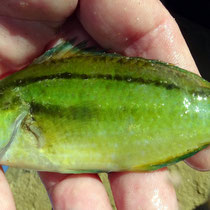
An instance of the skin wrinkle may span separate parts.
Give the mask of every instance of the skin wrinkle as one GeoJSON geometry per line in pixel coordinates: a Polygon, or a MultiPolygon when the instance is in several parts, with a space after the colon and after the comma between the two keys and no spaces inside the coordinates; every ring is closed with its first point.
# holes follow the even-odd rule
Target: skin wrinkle
{"type": "Polygon", "coordinates": [[[153,29],[151,29],[145,33],[140,35],[141,36],[136,35],[136,37],[132,39],[130,39],[128,45],[124,50],[122,53],[127,56],[134,56],[138,55],[144,57],[148,57],[147,54],[147,53],[151,47],[152,43],[148,41],[146,46],[142,45],[141,45],[139,49],[139,45],[138,42],[146,37],[152,32],[158,30],[162,25],[163,24],[162,21],[156,25],[153,29]]]}
{"type": "MultiPolygon", "coordinates": [[[[133,56],[137,55],[141,57],[146,57],[146,58],[163,60],[163,61],[172,63],[186,69],[190,70],[195,73],[199,73],[198,72],[197,68],[193,60],[189,62],[189,60],[185,61],[185,56],[190,53],[188,49],[188,51],[183,51],[183,53],[182,54],[178,53],[178,50],[176,46],[176,41],[174,33],[171,31],[172,25],[177,24],[172,21],[167,19],[163,19],[161,22],[152,29],[143,35],[127,48],[123,51],[125,55],[129,55],[131,54],[133,56]],[[161,46],[157,49],[156,47],[157,45],[161,46]],[[164,48],[161,47],[164,46],[164,48]],[[157,52],[158,50],[159,54],[157,52]]],[[[183,39],[181,42],[183,42],[183,45],[186,45],[183,39]]]]}
{"type": "MultiPolygon", "coordinates": [[[[157,34],[158,34],[160,30],[159,29],[163,27],[167,21],[167,19],[170,17],[166,16],[162,16],[165,17],[161,19],[159,23],[158,21],[154,26],[155,27],[148,29],[150,30],[143,32],[145,33],[137,33],[132,36],[134,37],[129,38],[127,41],[127,45],[122,52],[122,54],[129,56],[136,56],[138,55],[142,57],[149,58],[146,53],[145,55],[144,53],[149,51],[149,49],[151,49],[152,42],[147,42],[147,44],[146,46],[142,45],[139,46],[138,44],[139,40],[143,39],[153,32],[154,32],[157,34]]],[[[154,36],[153,39],[155,38],[154,36]]],[[[158,58],[153,58],[156,59],[158,58]]]]}
{"type": "MultiPolygon", "coordinates": [[[[140,5],[135,2],[138,2],[133,0],[128,2],[124,1],[119,5],[117,0],[113,6],[113,2],[109,1],[104,2],[103,0],[100,4],[95,1],[90,1],[95,3],[94,5],[95,7],[91,9],[94,12],[87,15],[80,15],[80,19],[83,25],[87,30],[99,43],[103,43],[103,47],[107,48],[111,48],[115,51],[120,52],[128,46],[130,39],[132,43],[142,35],[146,33],[151,29],[151,25],[153,25],[154,20],[156,25],[158,21],[159,23],[159,18],[143,18],[145,13],[150,12],[151,8],[146,7],[141,12],[141,8],[145,5],[143,0],[140,5]],[[99,30],[97,32],[97,37],[94,32],[95,31],[93,25],[87,26],[86,21],[93,21],[98,22],[99,26],[99,30]],[[122,21],[123,18],[123,24],[119,24],[118,22],[122,21]],[[141,13],[137,12],[138,10],[138,6],[141,13]],[[117,11],[112,11],[114,7],[117,11]],[[103,36],[103,42],[101,39],[103,36]],[[141,27],[144,25],[145,27],[141,27]]],[[[88,1],[82,1],[85,3],[81,4],[81,11],[86,8],[90,6],[90,4],[86,3],[88,1]]],[[[168,12],[165,10],[162,11],[162,17],[168,16],[168,12]]],[[[158,16],[157,12],[155,12],[154,16],[158,16]]],[[[154,7],[159,9],[157,5],[154,7]]],[[[150,0],[149,2],[155,2],[150,0]]]]}

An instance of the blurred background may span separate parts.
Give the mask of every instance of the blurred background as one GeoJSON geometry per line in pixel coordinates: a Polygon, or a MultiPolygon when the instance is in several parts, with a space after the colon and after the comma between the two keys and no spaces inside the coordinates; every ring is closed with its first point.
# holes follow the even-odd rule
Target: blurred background
{"type": "Polygon", "coordinates": [[[201,0],[197,1],[187,0],[162,0],[162,2],[170,12],[178,23],[193,56],[195,60],[199,70],[201,74],[206,80],[210,81],[210,0],[201,0]]]}

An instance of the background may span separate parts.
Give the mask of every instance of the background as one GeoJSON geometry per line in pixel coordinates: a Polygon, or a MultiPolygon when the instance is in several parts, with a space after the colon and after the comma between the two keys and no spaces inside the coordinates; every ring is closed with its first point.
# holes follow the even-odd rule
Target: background
{"type": "Polygon", "coordinates": [[[201,0],[197,1],[187,0],[162,0],[162,2],[170,12],[178,23],[181,30],[189,47],[195,61],[201,74],[206,80],[210,81],[210,0],[201,0]]]}

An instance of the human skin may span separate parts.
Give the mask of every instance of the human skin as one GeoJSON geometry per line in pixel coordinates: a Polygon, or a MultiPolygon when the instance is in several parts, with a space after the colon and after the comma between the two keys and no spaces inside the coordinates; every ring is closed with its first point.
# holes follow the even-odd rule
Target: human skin
{"type": "MultiPolygon", "coordinates": [[[[103,48],[129,56],[139,56],[152,59],[159,59],[163,61],[172,63],[193,72],[198,74],[198,70],[180,31],[175,21],[168,12],[158,0],[86,0],[59,0],[39,0],[35,1],[29,0],[0,0],[0,75],[4,75],[19,70],[28,64],[36,57],[40,55],[46,48],[52,46],[55,41],[61,37],[73,37],[78,36],[78,40],[90,40],[90,43],[97,44],[103,48]],[[63,25],[67,18],[67,22],[63,25]]],[[[167,169],[162,169],[154,172],[146,173],[110,173],[109,176],[111,186],[117,207],[119,210],[136,209],[152,210],[159,209],[168,209],[173,210],[178,208],[175,192],[172,185],[169,180],[167,169]]],[[[40,176],[47,190],[53,206],[54,210],[77,209],[112,209],[107,194],[97,174],[70,175],[44,172],[39,172],[40,176]]],[[[0,209],[16,209],[11,191],[2,170],[0,170],[0,209]]],[[[210,170],[209,147],[191,158],[187,160],[188,164],[195,168],[202,170],[210,170]]]]}

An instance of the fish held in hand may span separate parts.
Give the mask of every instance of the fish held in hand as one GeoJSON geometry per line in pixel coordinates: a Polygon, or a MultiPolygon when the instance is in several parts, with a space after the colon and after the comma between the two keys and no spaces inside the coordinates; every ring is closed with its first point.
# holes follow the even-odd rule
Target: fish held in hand
{"type": "Polygon", "coordinates": [[[48,51],[23,70],[13,74],[0,81],[0,163],[11,166],[46,171],[51,171],[63,173],[89,173],[119,171],[145,171],[157,169],[187,158],[210,144],[210,83],[199,76],[179,68],[173,65],[153,60],[127,57],[119,55],[100,52],[85,48],[83,42],[74,47],[71,42],[65,42],[48,51]]]}

